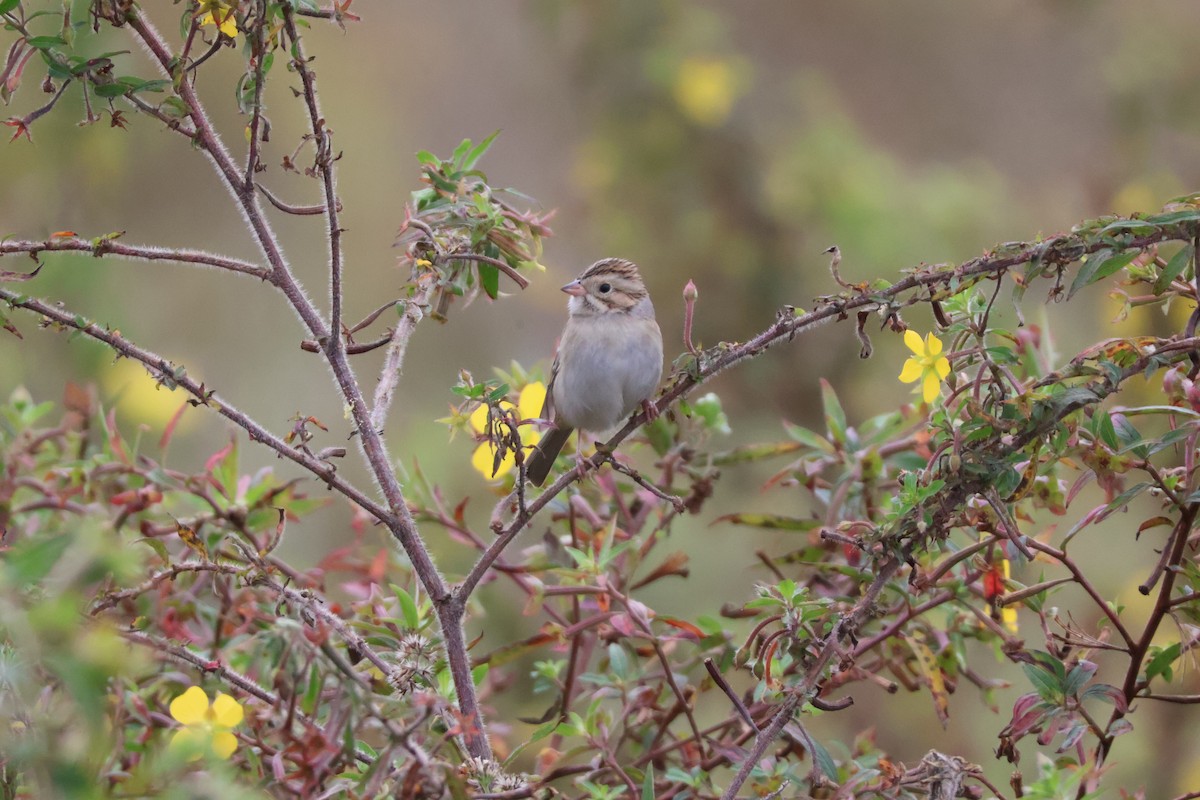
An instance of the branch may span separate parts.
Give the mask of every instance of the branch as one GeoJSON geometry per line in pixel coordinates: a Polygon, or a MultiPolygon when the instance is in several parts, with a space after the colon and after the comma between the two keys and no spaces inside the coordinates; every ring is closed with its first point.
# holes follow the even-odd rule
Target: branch
{"type": "MultiPolygon", "coordinates": [[[[1193,503],[1186,507],[1174,529],[1167,565],[1158,592],[1155,603],[1139,639],[1130,649],[1130,660],[1122,690],[1125,700],[1125,708],[1115,707],[1105,728],[1106,733],[1112,730],[1114,725],[1126,716],[1129,706],[1138,695],[1140,677],[1143,671],[1143,662],[1163,622],[1171,612],[1172,594],[1176,577],[1181,572],[1178,568],[1183,560],[1189,535],[1200,512],[1200,505],[1193,503]]],[[[1095,770],[1103,767],[1116,735],[1109,733],[1100,739],[1095,751],[1095,770]]]]}
{"type": "MultiPolygon", "coordinates": [[[[465,605],[451,593],[418,532],[379,430],[371,422],[371,416],[340,339],[341,289],[341,250],[332,177],[326,179],[326,214],[330,222],[334,335],[299,285],[263,212],[252,184],[247,185],[188,79],[174,83],[196,129],[196,141],[207,154],[237,200],[271,270],[270,281],[281,290],[315,339],[324,345],[326,357],[354,421],[357,440],[391,511],[383,520],[404,551],[436,609],[450,668],[466,728],[463,737],[466,748],[473,757],[491,759],[491,747],[484,732],[462,628],[465,605]]],[[[130,16],[129,26],[141,38],[167,76],[174,79],[174,60],[160,35],[143,13],[130,16]]],[[[306,94],[314,89],[302,55],[293,62],[302,75],[311,119],[316,130],[324,130],[314,98],[308,101],[306,94]]],[[[294,44],[298,44],[290,5],[285,7],[285,21],[294,44]]],[[[326,138],[318,135],[318,159],[331,159],[326,138]]]]}
{"type": "MultiPolygon", "coordinates": [[[[883,291],[821,299],[822,308],[797,316],[790,306],[783,309],[774,323],[746,342],[734,345],[724,344],[703,351],[694,362],[675,373],[673,381],[654,403],[660,415],[675,401],[684,397],[725,370],[759,356],[772,347],[794,340],[797,335],[833,321],[847,318],[851,311],[900,308],[926,302],[938,285],[953,286],[955,292],[962,291],[973,282],[989,277],[1000,277],[1013,267],[1037,261],[1043,265],[1066,265],[1088,254],[1112,247],[1112,240],[1089,239],[1080,232],[1051,238],[1039,243],[1017,243],[1002,245],[992,252],[952,267],[931,267],[917,271],[883,291]]],[[[469,594],[498,555],[552,499],[581,476],[577,467],[561,475],[505,527],[497,529],[497,539],[480,557],[460,586],[460,591],[469,594]]],[[[1150,234],[1129,237],[1127,249],[1142,248],[1166,241],[1192,241],[1194,223],[1185,221],[1159,226],[1150,234]]],[[[603,446],[603,450],[612,451],[646,421],[646,413],[634,414],[603,446]]],[[[1179,346],[1196,348],[1195,340],[1190,338],[1176,341],[1179,346]]],[[[590,460],[589,469],[604,463],[599,453],[590,460]]],[[[1027,444],[1028,439],[1017,443],[1017,449],[1027,444]]],[[[1144,368],[1145,358],[1138,361],[1144,368]]]]}
{"type": "Polygon", "coordinates": [[[163,248],[154,246],[125,244],[103,236],[90,240],[74,237],[49,239],[40,241],[18,240],[0,241],[0,257],[13,254],[26,253],[35,258],[42,252],[77,252],[88,253],[98,258],[108,255],[143,261],[170,261],[187,264],[217,268],[266,280],[271,276],[269,269],[241,260],[196,250],[163,248]]]}
{"type": "Polygon", "coordinates": [[[374,394],[370,418],[372,429],[383,430],[393,400],[395,390],[399,382],[408,344],[417,326],[424,318],[432,296],[437,288],[437,283],[431,274],[422,287],[418,278],[419,289],[405,303],[405,309],[400,321],[392,333],[385,356],[385,360],[374,394]]]}
{"type": "Polygon", "coordinates": [[[173,366],[167,359],[137,346],[115,331],[108,330],[82,318],[58,304],[50,305],[38,299],[25,297],[0,286],[0,297],[14,307],[29,310],[56,324],[75,330],[107,345],[120,355],[138,361],[161,383],[178,386],[194,397],[197,403],[212,409],[246,431],[252,441],[259,442],[274,450],[281,456],[298,464],[386,525],[392,522],[391,514],[356,488],[336,475],[334,467],[290,446],[218,395],[173,366]]]}
{"type": "Polygon", "coordinates": [[[321,179],[325,197],[324,215],[328,223],[331,319],[330,328],[332,334],[326,343],[332,362],[335,352],[341,351],[343,343],[340,335],[343,304],[342,278],[343,272],[343,251],[341,241],[342,230],[338,220],[339,205],[336,197],[334,163],[337,159],[332,153],[332,136],[321,113],[315,85],[315,76],[308,66],[309,59],[305,56],[302,42],[295,25],[294,11],[291,4],[283,4],[284,30],[291,42],[292,66],[300,77],[305,105],[308,111],[310,131],[315,145],[314,165],[321,179]]]}

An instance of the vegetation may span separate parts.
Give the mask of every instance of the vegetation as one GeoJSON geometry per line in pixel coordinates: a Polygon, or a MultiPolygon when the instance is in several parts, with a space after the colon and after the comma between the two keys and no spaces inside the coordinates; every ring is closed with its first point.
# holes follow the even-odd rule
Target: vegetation
{"type": "MultiPolygon", "coordinates": [[[[853,256],[831,248],[830,290],[810,308],[774,308],[746,340],[699,347],[690,331],[706,310],[705,286],[679,280],[687,333],[655,403],[662,415],[645,427],[639,414],[592,454],[588,478],[570,456],[544,491],[525,486],[523,462],[544,388],[534,369],[516,364],[498,380],[462,374],[448,428],[480,442],[472,465],[501,495],[484,530],[465,517],[466,498],[450,497],[407,461],[421,455],[383,437],[413,332],[430,318],[457,323],[474,296],[502,302],[536,276],[549,218],[522,194],[493,187],[479,166],[493,139],[464,142],[446,158],[422,151],[401,226],[404,292],[359,322],[344,318],[346,256],[336,179],[339,155],[304,40],[310,24],[355,23],[349,2],[187,0],[176,5],[180,30],[162,33],[135,3],[107,0],[61,4],[0,0],[8,45],[1,81],[5,97],[41,84],[46,104],[8,122],[16,148],[77,84],[91,119],[161,126],[207,157],[246,222],[257,259],[128,242],[122,233],[0,240],[6,264],[0,275],[0,326],[18,338],[56,334],[100,343],[181,399],[158,442],[131,436],[86,388],[73,388],[60,406],[16,391],[0,408],[0,789],[3,797],[748,797],[1095,797],[1114,792],[1107,767],[1147,705],[1200,703],[1181,686],[1196,649],[1200,407],[1196,253],[1200,243],[1200,196],[1182,196],[1159,211],[1084,221],[1067,234],[1002,245],[961,264],[923,264],[887,280],[854,282],[853,256]],[[268,284],[300,320],[315,382],[332,376],[348,412],[338,424],[300,413],[279,433],[145,342],[29,289],[61,251],[213,268],[268,284]],[[785,422],[776,441],[721,449],[729,419],[708,382],[775,349],[799,348],[819,326],[852,326],[873,384],[917,391],[887,414],[851,420],[834,383],[820,379],[824,424],[816,430],[785,422]],[[996,718],[997,757],[1022,764],[1005,787],[952,751],[906,765],[888,757],[868,733],[844,742],[814,734],[817,720],[848,709],[860,689],[921,692],[931,701],[916,725],[945,724],[951,692],[970,683],[993,706],[1001,662],[1020,664],[1026,691],[996,718]],[[756,552],[763,581],[728,582],[722,616],[678,616],[653,609],[645,591],[664,582],[687,594],[690,543],[672,535],[688,516],[701,514],[722,478],[754,461],[778,465],[764,492],[723,522],[792,533],[785,552],[756,552]],[[1050,327],[1058,311],[1093,295],[1108,285],[1132,308],[1156,307],[1185,320],[1181,330],[1103,338],[1066,357],[1054,352],[1050,327]],[[1140,555],[1128,567],[1153,605],[1134,614],[1101,592],[1078,552],[1109,547],[1100,523],[1119,514],[1140,555]],[[319,220],[327,233],[328,298],[319,305],[306,293],[270,220],[288,214],[319,220]],[[247,119],[244,140],[220,132],[195,84],[217,53],[232,46],[245,58],[234,96],[247,119]],[[194,409],[221,416],[240,430],[193,472],[173,467],[168,451],[178,418],[194,409]],[[288,563],[279,548],[319,506],[340,508],[348,535],[308,569],[288,563]],[[300,142],[272,143],[262,90],[268,79],[287,83],[308,129],[300,142]],[[295,206],[260,185],[271,149],[321,187],[319,206],[295,206]],[[527,633],[488,653],[476,652],[469,633],[499,614],[522,615],[527,633]],[[135,76],[126,51],[92,52],[108,29],[137,42],[153,58],[155,73],[135,76]],[[520,721],[490,713],[504,690],[536,697],[539,711],[520,721]],[[448,535],[470,563],[452,574],[434,562],[430,539],[448,535]],[[876,338],[901,335],[913,354],[904,366],[871,358],[876,338]],[[368,398],[355,356],[384,351],[378,387],[368,398]],[[507,582],[524,605],[487,609],[479,589],[507,582]],[[287,463],[253,473],[242,466],[245,448],[265,448],[287,463]],[[361,457],[375,486],[360,485],[342,464],[361,457]],[[783,493],[804,513],[768,512],[768,500],[783,493]],[[916,309],[931,309],[936,331],[909,325],[916,309]],[[1049,325],[1026,324],[1025,309],[1042,302],[1049,325]]],[[[703,92],[687,90],[683,106],[705,109],[703,92]]]]}

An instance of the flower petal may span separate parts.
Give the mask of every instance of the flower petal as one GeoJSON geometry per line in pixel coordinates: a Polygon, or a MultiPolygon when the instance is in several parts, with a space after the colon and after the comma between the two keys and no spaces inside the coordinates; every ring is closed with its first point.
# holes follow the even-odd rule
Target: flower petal
{"type": "Polygon", "coordinates": [[[218,693],[212,704],[214,719],[217,725],[227,728],[232,728],[240,724],[244,718],[244,710],[240,703],[230,696],[223,693],[218,693]]]}
{"type": "Polygon", "coordinates": [[[912,383],[920,379],[924,371],[916,357],[907,359],[899,376],[900,381],[906,383],[912,383]]]}
{"type": "Polygon", "coordinates": [[[172,718],[184,725],[190,725],[197,724],[203,721],[209,708],[209,700],[204,690],[197,686],[193,686],[170,702],[169,710],[172,718]]]}
{"type": "Polygon", "coordinates": [[[483,442],[474,452],[471,459],[472,467],[487,479],[491,480],[500,478],[513,468],[515,462],[512,453],[507,453],[498,466],[493,475],[493,466],[496,450],[489,442],[483,442]]]}
{"type": "Polygon", "coordinates": [[[904,334],[904,344],[915,354],[920,356],[925,354],[925,345],[919,334],[911,329],[907,329],[904,334]]]}
{"type": "Polygon", "coordinates": [[[468,420],[471,429],[477,433],[484,433],[486,427],[488,412],[488,406],[485,404],[479,404],[471,413],[468,420]]]}
{"type": "Polygon", "coordinates": [[[175,731],[168,745],[169,749],[180,751],[185,754],[190,761],[198,760],[204,754],[206,738],[201,732],[194,728],[185,727],[175,731]]]}
{"type": "Polygon", "coordinates": [[[939,357],[934,363],[934,368],[940,380],[944,380],[948,375],[950,371],[950,365],[948,359],[945,357],[939,357]]]}
{"type": "Polygon", "coordinates": [[[211,746],[214,753],[222,759],[228,759],[236,749],[237,745],[237,740],[235,736],[227,731],[220,731],[213,734],[211,741],[211,746]]]}
{"type": "Polygon", "coordinates": [[[923,384],[923,397],[926,403],[931,403],[938,397],[940,390],[940,382],[937,376],[932,370],[925,373],[923,384]]]}
{"type": "Polygon", "coordinates": [[[926,335],[925,344],[925,351],[927,356],[937,356],[942,352],[943,344],[939,338],[932,333],[926,335]]]}
{"type": "Polygon", "coordinates": [[[518,411],[522,419],[529,419],[538,417],[541,413],[546,397],[546,387],[541,381],[528,383],[521,391],[518,402],[518,411]]]}

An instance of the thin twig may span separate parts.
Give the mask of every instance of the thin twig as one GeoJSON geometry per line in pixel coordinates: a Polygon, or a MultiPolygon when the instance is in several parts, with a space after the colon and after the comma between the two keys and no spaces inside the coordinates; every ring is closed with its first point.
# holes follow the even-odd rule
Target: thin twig
{"type": "Polygon", "coordinates": [[[703,663],[709,675],[729,700],[739,715],[753,731],[759,734],[760,730],[744,704],[721,674],[711,658],[705,658],[703,663]]]}
{"type": "Polygon", "coordinates": [[[286,213],[299,216],[321,215],[325,213],[325,205],[316,205],[300,206],[288,204],[276,196],[261,183],[256,183],[255,185],[275,208],[286,213]]]}

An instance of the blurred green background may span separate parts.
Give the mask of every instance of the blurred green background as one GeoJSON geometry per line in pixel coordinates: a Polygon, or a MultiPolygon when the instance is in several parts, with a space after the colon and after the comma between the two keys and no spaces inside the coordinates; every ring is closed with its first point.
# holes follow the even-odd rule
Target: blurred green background
{"type": "MultiPolygon", "coordinates": [[[[669,359],[679,352],[683,285],[692,278],[700,289],[695,338],[704,344],[744,339],[769,324],[783,303],[811,309],[813,297],[835,292],[822,250],[836,242],[844,251],[843,275],[856,282],[924,263],[962,261],[1001,241],[1034,239],[1103,213],[1157,210],[1169,198],[1200,188],[1200,62],[1194,53],[1200,6],[1187,0],[879,3],[552,2],[462,3],[357,0],[348,32],[317,22],[307,40],[337,150],[347,254],[347,319],[355,320],[398,294],[404,280],[391,245],[409,192],[417,187],[417,149],[447,155],[460,140],[503,131],[482,165],[492,184],[516,187],[558,212],[542,261],[549,271],[519,296],[454,311],[448,324],[425,323],[415,338],[387,436],[394,455],[410,469],[414,461],[453,498],[470,493],[471,520],[485,521],[494,497],[467,464],[473,446],[433,420],[446,415],[459,369],[490,378],[494,366],[545,364],[566,314],[560,286],[598,257],[617,255],[639,262],[657,305],[669,359]]],[[[326,371],[298,347],[304,331],[274,291],[251,280],[174,265],[46,255],[47,269],[21,290],[58,301],[177,362],[280,434],[296,412],[316,416],[332,428],[318,446],[342,445],[349,429],[326,371]]],[[[84,114],[79,93],[70,90],[57,110],[34,125],[33,138],[0,145],[0,234],[36,239],[67,229],[87,238],[122,229],[129,243],[194,247],[255,260],[253,243],[205,159],[155,122],[131,113],[128,129],[78,124],[84,114]]],[[[854,421],[887,409],[909,396],[895,379],[904,356],[898,338],[877,332],[875,358],[861,363],[853,328],[827,327],[715,381],[734,431],[718,448],[781,436],[780,418],[819,427],[818,377],[831,381],[854,421]]],[[[710,521],[721,512],[763,505],[802,516],[803,495],[757,492],[773,464],[729,473],[703,516],[677,525],[674,544],[692,555],[692,579],[651,597],[663,610],[707,611],[750,597],[757,546],[788,547],[787,536],[758,536],[710,521]]],[[[133,368],[91,343],[39,331],[28,316],[16,316],[25,341],[0,332],[0,393],[25,385],[38,399],[58,399],[67,381],[93,380],[127,427],[144,420],[152,442],[183,397],[150,387],[133,368]]],[[[961,753],[1004,783],[1009,770],[990,755],[1008,710],[992,716],[970,688],[952,698],[950,731],[936,729],[926,696],[887,701],[871,687],[857,687],[855,711],[813,723],[815,734],[840,736],[875,721],[881,744],[910,764],[931,747],[961,753]]],[[[1156,797],[1200,786],[1195,745],[1168,733],[1184,711],[1171,707],[1138,735],[1117,742],[1115,761],[1156,797]]],[[[1114,324],[1118,304],[1099,286],[1043,315],[1036,291],[1025,300],[1028,320],[1051,328],[1059,355],[1114,330],[1170,331],[1174,322],[1153,313],[1114,324]]],[[[266,92],[272,132],[262,181],[289,203],[318,203],[317,182],[278,168],[304,130],[287,74],[278,62],[266,92]]],[[[199,89],[232,149],[245,145],[233,89],[244,64],[240,52],[223,50],[201,72],[199,89]]],[[[318,219],[273,215],[296,271],[316,299],[327,294],[325,234],[318,219]]],[[[217,417],[191,410],[167,461],[194,469],[229,436],[217,417]]],[[[289,530],[291,554],[304,565],[349,533],[340,507],[289,530]]],[[[1144,574],[1128,575],[1106,549],[1094,562],[1124,599],[1144,574]]],[[[164,35],[176,42],[181,6],[152,0],[143,4],[164,35]]],[[[134,45],[109,31],[100,49],[134,49],[122,72],[157,78],[134,45]]],[[[485,622],[492,647],[534,623],[495,615],[485,622]]],[[[6,113],[22,115],[45,101],[31,78],[6,113]]],[[[359,381],[370,391],[380,360],[376,354],[358,357],[359,381]]],[[[243,448],[247,469],[278,463],[265,451],[243,448]]],[[[468,563],[450,544],[436,545],[447,565],[468,563]]],[[[930,318],[914,311],[909,323],[927,330],[930,318]]],[[[342,469],[366,480],[351,457],[342,469]]]]}

